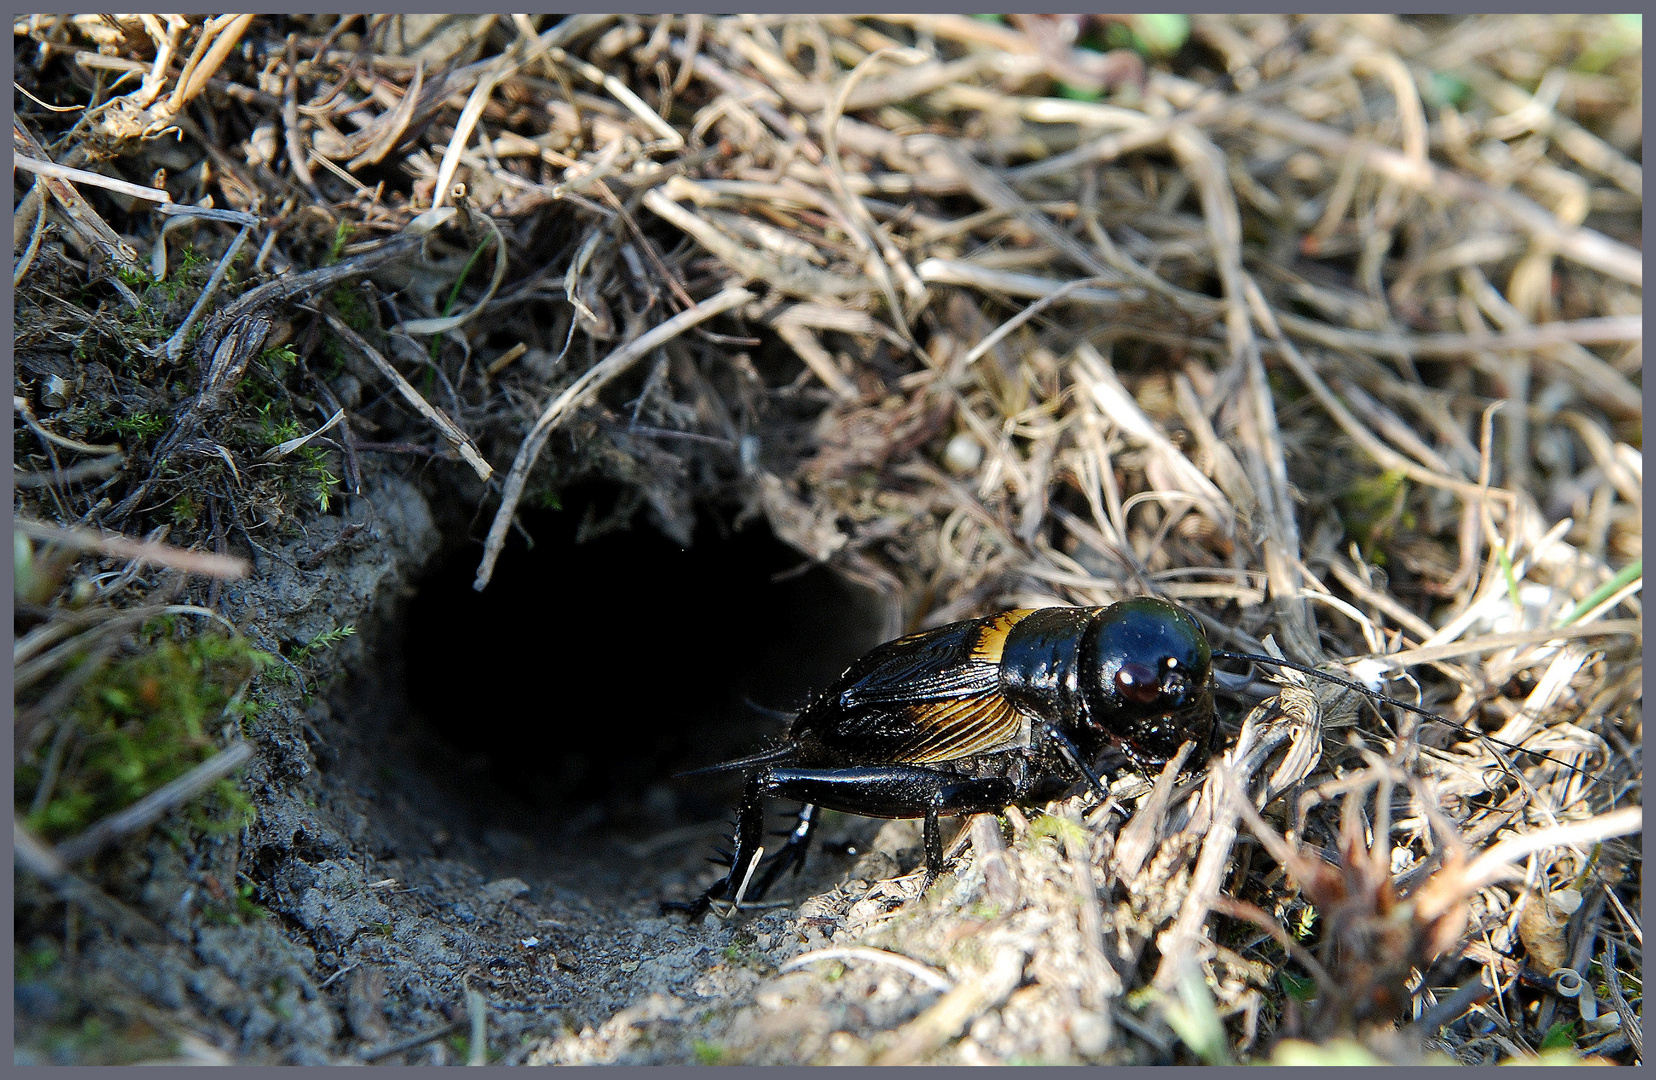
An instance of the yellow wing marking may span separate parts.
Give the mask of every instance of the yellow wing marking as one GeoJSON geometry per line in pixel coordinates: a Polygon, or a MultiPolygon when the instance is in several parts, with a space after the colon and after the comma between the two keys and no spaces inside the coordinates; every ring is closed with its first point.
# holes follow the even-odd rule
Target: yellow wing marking
{"type": "Polygon", "coordinates": [[[1022,728],[1021,717],[1015,707],[998,692],[992,691],[985,694],[912,705],[907,714],[917,729],[916,736],[896,756],[897,761],[916,764],[951,760],[997,749],[1015,742],[1022,728]]]}
{"type": "Polygon", "coordinates": [[[1002,659],[1006,640],[1012,626],[1037,609],[1012,609],[990,618],[979,631],[972,649],[972,660],[998,666],[1002,659]]]}

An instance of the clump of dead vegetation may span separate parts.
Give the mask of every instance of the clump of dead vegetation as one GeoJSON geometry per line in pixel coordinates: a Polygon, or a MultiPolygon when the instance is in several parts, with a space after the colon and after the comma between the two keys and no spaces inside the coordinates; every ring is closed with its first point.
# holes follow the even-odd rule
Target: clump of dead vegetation
{"type": "Polygon", "coordinates": [[[1642,801],[1640,24],[1618,17],[1007,16],[17,16],[15,461],[19,860],[97,918],[126,919],[73,864],[211,788],[215,828],[247,812],[223,779],[259,737],[248,695],[315,654],[308,641],[277,657],[215,630],[224,583],[281,538],[361,494],[365,470],[417,465],[435,490],[493,515],[477,579],[485,587],[518,509],[596,475],[630,493],[602,528],[652,526],[688,543],[698,503],[762,515],[789,544],[887,595],[892,633],[1013,606],[1095,603],[1156,591],[1196,610],[1217,646],[1346,666],[1467,726],[1416,723],[1297,687],[1249,718],[1203,780],[1121,778],[1111,802],[975,822],[961,876],[915,903],[912,879],[856,884],[810,902],[781,948],[793,955],[710,1042],[665,1006],[523,1052],[532,1060],[619,1060],[645,1029],[653,1061],[1216,1061],[1348,1055],[1489,1062],[1560,1049],[1639,1061],[1642,863],[1630,840],[1642,801]]]}

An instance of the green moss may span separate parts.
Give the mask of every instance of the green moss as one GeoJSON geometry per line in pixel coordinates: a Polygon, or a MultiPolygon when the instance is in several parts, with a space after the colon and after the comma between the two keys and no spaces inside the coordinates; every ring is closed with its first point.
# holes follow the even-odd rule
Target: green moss
{"type": "Polygon", "coordinates": [[[1311,938],[1319,916],[1317,909],[1309,904],[1298,911],[1290,929],[1296,940],[1302,943],[1307,941],[1311,938]]]}
{"type": "Polygon", "coordinates": [[[1314,980],[1295,976],[1283,971],[1278,971],[1278,977],[1279,983],[1287,996],[1301,1002],[1309,1002],[1315,999],[1317,995],[1317,988],[1314,980]]]}
{"type": "Polygon", "coordinates": [[[329,299],[343,322],[358,333],[365,335],[377,329],[373,319],[373,315],[361,290],[349,284],[343,284],[334,288],[329,294],[329,299]]]}
{"type": "Polygon", "coordinates": [[[273,375],[281,373],[285,368],[291,368],[297,364],[297,354],[291,345],[284,345],[279,347],[265,349],[261,354],[260,361],[273,375]]]}
{"type": "MultiPolygon", "coordinates": [[[[344,284],[333,289],[328,295],[328,299],[342,321],[372,344],[378,334],[378,328],[371,309],[361,290],[350,285],[344,284]]],[[[344,370],[349,358],[349,348],[330,329],[324,328],[322,335],[323,352],[333,364],[327,376],[333,378],[344,370]]]]}
{"type": "Polygon", "coordinates": [[[1407,530],[1415,527],[1414,515],[1405,508],[1410,488],[1405,474],[1397,470],[1388,470],[1380,475],[1357,481],[1338,500],[1340,516],[1348,534],[1358,541],[1368,558],[1376,557],[1376,550],[1400,527],[1407,530]]]}
{"type": "Polygon", "coordinates": [[[733,965],[747,967],[758,967],[764,963],[764,957],[756,950],[755,943],[750,937],[744,941],[740,941],[726,946],[722,951],[722,955],[727,962],[733,965]]]}
{"type": "Polygon", "coordinates": [[[1189,15],[1179,14],[1142,14],[1127,16],[1125,22],[1109,22],[1100,34],[1088,35],[1077,44],[1100,51],[1116,48],[1131,48],[1147,59],[1157,59],[1173,55],[1186,43],[1190,33],[1189,15]]]}
{"type": "Polygon", "coordinates": [[[332,265],[338,262],[342,256],[345,248],[349,242],[353,233],[352,227],[348,220],[341,219],[338,224],[327,255],[324,261],[324,265],[332,265]]]}
{"type": "Polygon", "coordinates": [[[1089,835],[1083,827],[1075,822],[1046,813],[1038,814],[1030,823],[1029,836],[1032,841],[1048,837],[1064,842],[1085,846],[1089,841],[1089,835]]]}
{"type": "MultiPolygon", "coordinates": [[[[286,659],[296,667],[301,667],[316,656],[356,633],[354,624],[344,624],[317,634],[307,641],[285,652],[286,659]]],[[[286,682],[291,678],[292,670],[285,667],[273,668],[270,674],[276,681],[286,682]]]]}
{"type": "MultiPolygon", "coordinates": [[[[207,633],[183,642],[169,639],[167,620],[155,620],[141,636],[141,653],[99,670],[85,683],[75,705],[61,720],[74,725],[63,766],[44,805],[26,815],[27,826],[54,842],[78,833],[97,820],[127,806],[193,768],[219,750],[218,728],[225,718],[237,719],[246,685],[272,658],[237,637],[207,633]]],[[[188,818],[197,829],[210,832],[237,830],[251,818],[252,804],[233,779],[224,779],[193,805],[188,818]]],[[[15,777],[20,814],[31,803],[45,777],[44,761],[29,757],[17,767],[15,777]]]]}
{"type": "MultiPolygon", "coordinates": [[[[341,480],[333,473],[330,461],[331,450],[308,443],[270,466],[278,488],[284,493],[314,505],[324,514],[330,508],[335,489],[341,480]]],[[[267,398],[257,409],[258,431],[255,440],[263,451],[306,434],[306,429],[295,419],[285,402],[267,398]]],[[[250,388],[244,398],[258,397],[258,390],[250,388]]]]}
{"type": "Polygon", "coordinates": [[[232,893],[227,893],[221,898],[208,898],[202,903],[201,916],[205,922],[218,925],[245,925],[271,916],[270,912],[254,900],[255,887],[251,881],[245,881],[232,893]]]}
{"type": "Polygon", "coordinates": [[[328,451],[319,447],[306,446],[296,452],[301,474],[304,496],[316,505],[321,512],[325,513],[329,510],[334,490],[341,480],[332,473],[328,460],[328,451]]]}
{"type": "Polygon", "coordinates": [[[177,1051],[176,1042],[141,1020],[114,1021],[93,1013],[68,1024],[56,1025],[41,1034],[35,1043],[48,1061],[86,1065],[123,1065],[172,1057],[177,1051]]]}
{"type": "Polygon", "coordinates": [[[52,974],[58,967],[61,957],[61,948],[57,942],[49,938],[37,938],[28,948],[18,948],[14,957],[15,982],[22,983],[38,980],[52,974]]]}
{"type": "Polygon", "coordinates": [[[166,427],[165,417],[149,412],[137,412],[127,416],[117,418],[110,423],[115,431],[130,438],[143,439],[152,438],[162,433],[166,427]]]}
{"type": "Polygon", "coordinates": [[[194,496],[189,492],[185,492],[173,503],[169,516],[174,524],[188,528],[195,526],[199,519],[200,507],[194,496]]]}

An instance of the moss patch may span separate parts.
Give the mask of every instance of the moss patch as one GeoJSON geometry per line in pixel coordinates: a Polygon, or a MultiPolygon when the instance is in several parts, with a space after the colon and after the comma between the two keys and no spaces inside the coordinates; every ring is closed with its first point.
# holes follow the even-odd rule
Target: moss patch
{"type": "MultiPolygon", "coordinates": [[[[244,693],[252,678],[274,659],[239,638],[209,632],[182,642],[169,638],[170,620],[155,620],[140,636],[140,652],[99,670],[82,689],[75,706],[58,721],[73,727],[54,740],[62,766],[54,769],[51,752],[45,750],[19,764],[15,773],[19,809],[29,827],[53,842],[75,834],[102,817],[122,809],[193,768],[217,752],[222,742],[218,728],[226,721],[240,723],[255,709],[244,693]],[[50,786],[43,802],[40,795],[43,783],[50,786]]],[[[250,801],[231,778],[219,781],[190,813],[192,825],[210,831],[241,828],[252,812],[250,801]]]]}

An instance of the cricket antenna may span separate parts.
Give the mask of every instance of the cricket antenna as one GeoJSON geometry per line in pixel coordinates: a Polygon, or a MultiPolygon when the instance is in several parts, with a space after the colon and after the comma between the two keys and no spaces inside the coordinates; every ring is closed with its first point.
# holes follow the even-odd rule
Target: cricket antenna
{"type": "Polygon", "coordinates": [[[1335,676],[1309,666],[1266,655],[1214,650],[1211,654],[1214,658],[1245,661],[1293,670],[1360,693],[1372,699],[1389,704],[1427,719],[1461,731],[1477,739],[1504,747],[1514,752],[1526,754],[1552,762],[1581,775],[1592,783],[1604,783],[1603,778],[1594,776],[1581,767],[1543,752],[1531,749],[1477,731],[1425,709],[1371,690],[1361,684],[1335,676]]]}
{"type": "Polygon", "coordinates": [[[790,722],[799,716],[798,710],[785,710],[763,705],[744,693],[741,698],[744,705],[753,712],[776,719],[790,722]]]}

